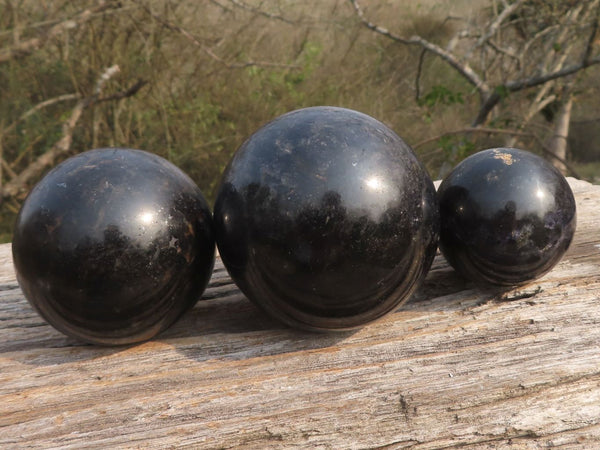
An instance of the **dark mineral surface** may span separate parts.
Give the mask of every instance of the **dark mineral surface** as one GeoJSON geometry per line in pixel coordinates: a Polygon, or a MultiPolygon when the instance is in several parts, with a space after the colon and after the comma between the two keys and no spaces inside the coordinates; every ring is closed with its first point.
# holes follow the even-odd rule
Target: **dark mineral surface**
{"type": "Polygon", "coordinates": [[[552,268],[562,257],[568,248],[574,234],[576,225],[576,209],[573,194],[566,180],[559,171],[542,158],[526,151],[507,148],[499,148],[481,151],[462,161],[443,181],[438,190],[441,226],[440,248],[450,264],[462,275],[480,284],[515,285],[525,283],[541,276],[552,268]]]}
{"type": "Polygon", "coordinates": [[[130,343],[148,339],[169,326],[199,299],[209,280],[214,262],[214,235],[211,214],[201,192],[191,179],[176,167],[158,156],[138,150],[120,149],[98,149],[80,154],[67,160],[46,175],[27,197],[18,216],[13,239],[13,256],[20,286],[31,304],[47,321],[63,333],[89,342],[109,345],[130,343]]]}
{"type": "Polygon", "coordinates": [[[291,112],[276,119],[259,130],[241,146],[225,171],[215,205],[215,227],[219,251],[230,275],[247,297],[273,316],[292,326],[314,330],[329,330],[353,328],[378,318],[395,309],[408,298],[427,273],[436,251],[438,238],[438,211],[434,187],[427,173],[407,144],[384,124],[360,112],[334,107],[314,107],[291,112]]]}

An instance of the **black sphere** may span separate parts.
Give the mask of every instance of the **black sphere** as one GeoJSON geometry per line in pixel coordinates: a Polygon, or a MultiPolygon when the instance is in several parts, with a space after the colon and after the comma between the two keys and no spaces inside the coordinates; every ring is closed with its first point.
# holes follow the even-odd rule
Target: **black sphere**
{"type": "Polygon", "coordinates": [[[424,168],[406,143],[381,122],[359,112],[335,107],[314,107],[294,111],[279,117],[256,132],[239,149],[225,171],[216,201],[214,214],[217,244],[224,263],[232,278],[247,297],[273,316],[294,327],[313,330],[330,330],[354,328],[376,319],[393,310],[406,300],[423,279],[431,265],[437,246],[439,231],[437,202],[434,187],[424,168]]]}
{"type": "Polygon", "coordinates": [[[556,265],[568,248],[575,232],[576,222],[576,208],[573,194],[566,180],[559,171],[542,158],[525,151],[507,148],[484,150],[465,159],[445,178],[438,190],[441,226],[440,248],[449,263],[462,275],[480,284],[503,285],[507,286],[525,283],[543,275],[556,265]]]}
{"type": "Polygon", "coordinates": [[[209,280],[214,262],[214,234],[210,210],[199,189],[187,175],[164,159],[144,151],[112,148],[92,150],[68,159],[48,173],[30,192],[19,213],[13,237],[13,257],[19,283],[27,299],[43,318],[63,333],[88,342],[107,345],[117,345],[147,340],[168,327],[200,298],[209,280]]]}

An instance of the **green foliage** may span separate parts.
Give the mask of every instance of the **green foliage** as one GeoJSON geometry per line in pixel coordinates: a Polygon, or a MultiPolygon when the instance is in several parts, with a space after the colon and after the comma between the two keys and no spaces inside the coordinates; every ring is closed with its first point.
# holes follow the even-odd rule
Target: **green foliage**
{"type": "Polygon", "coordinates": [[[594,184],[600,184],[600,162],[591,162],[587,163],[574,163],[573,165],[577,173],[584,179],[594,184]]]}
{"type": "MultiPolygon", "coordinates": [[[[319,64],[323,49],[322,43],[309,41],[304,43],[302,50],[296,61],[289,61],[287,67],[279,68],[265,68],[254,66],[247,69],[247,74],[257,86],[252,92],[254,100],[278,104],[277,99],[286,99],[288,103],[294,104],[293,108],[306,106],[308,98],[306,85],[310,80],[319,64]]],[[[285,111],[276,110],[273,114],[278,114],[285,111]]]]}
{"type": "Polygon", "coordinates": [[[422,117],[425,123],[429,124],[433,123],[434,109],[441,106],[453,108],[456,108],[456,105],[460,105],[464,104],[463,94],[458,91],[454,91],[443,85],[434,85],[428,93],[416,100],[418,105],[425,108],[425,111],[422,117]]]}
{"type": "Polygon", "coordinates": [[[464,104],[464,101],[462,93],[453,91],[447,87],[442,85],[434,85],[429,92],[418,100],[418,104],[421,106],[425,106],[431,108],[441,104],[446,106],[460,104],[464,104]]]}
{"type": "Polygon", "coordinates": [[[477,149],[476,143],[467,137],[447,136],[443,136],[437,143],[444,153],[446,160],[454,164],[455,164],[474,153],[477,149]]]}
{"type": "MultiPolygon", "coordinates": [[[[91,20],[47,41],[30,55],[0,65],[0,153],[12,172],[19,173],[48,150],[63,136],[63,124],[70,116],[77,100],[59,101],[34,112],[22,121],[20,117],[42,102],[67,94],[92,95],[99,76],[107,67],[117,64],[121,70],[105,84],[102,97],[125,91],[142,78],[148,84],[133,97],[94,104],[83,113],[73,135],[72,154],[96,147],[117,146],[145,149],[167,158],[189,173],[212,204],[222,171],[239,145],[259,127],[281,113],[307,106],[329,104],[360,110],[387,123],[409,142],[423,139],[431,130],[421,125],[422,108],[428,109],[432,129],[448,119],[459,120],[468,101],[463,82],[444,66],[433,70],[444,82],[423,76],[423,86],[433,86],[415,108],[414,93],[405,87],[412,78],[418,52],[365,32],[345,0],[314,1],[283,4],[272,9],[290,18],[291,23],[270,19],[239,7],[225,8],[218,2],[124,0],[113,10],[93,15],[91,20]]],[[[28,0],[11,3],[20,9],[20,40],[36,37],[51,25],[71,18],[84,9],[98,4],[93,0],[51,3],[28,0]]],[[[442,16],[429,18],[427,7],[422,5],[412,23],[407,25],[401,15],[389,15],[388,24],[441,41],[452,31],[442,16]]],[[[15,215],[24,196],[3,201],[0,211],[0,239],[8,240],[15,215]]],[[[0,12],[0,49],[14,45],[13,15],[0,12]]],[[[8,183],[12,174],[3,169],[0,181],[8,183]]],[[[269,0],[275,7],[279,0],[269,0]]],[[[427,64],[438,64],[430,59],[427,64]]]]}

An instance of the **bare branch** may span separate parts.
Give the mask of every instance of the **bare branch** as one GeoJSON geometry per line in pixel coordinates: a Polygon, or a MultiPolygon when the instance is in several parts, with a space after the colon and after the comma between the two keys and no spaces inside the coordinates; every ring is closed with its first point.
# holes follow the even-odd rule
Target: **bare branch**
{"type": "Polygon", "coordinates": [[[542,141],[538,136],[532,133],[532,137],[538,144],[542,150],[544,154],[548,156],[562,164],[571,174],[574,178],[582,179],[581,175],[577,172],[573,166],[564,159],[557,155],[544,143],[542,141]]]}
{"type": "Polygon", "coordinates": [[[63,21],[51,27],[41,36],[18,42],[17,44],[12,47],[0,50],[0,64],[6,63],[13,59],[25,57],[41,47],[47,42],[53,38],[61,34],[66,30],[76,27],[90,20],[96,14],[112,8],[120,8],[119,3],[112,0],[100,0],[97,6],[85,10],[79,13],[71,19],[63,21]]]}
{"type": "MultiPolygon", "coordinates": [[[[582,3],[574,6],[568,13],[562,27],[554,40],[553,45],[562,49],[562,50],[555,61],[554,52],[549,52],[544,59],[542,67],[542,74],[546,74],[550,72],[556,72],[564,68],[564,65],[572,51],[575,42],[569,34],[572,25],[578,21],[585,22],[598,6],[599,0],[593,0],[588,6],[587,10],[582,14],[584,10],[582,3]]],[[[551,80],[542,84],[531,104],[527,112],[522,119],[519,128],[523,129],[537,113],[541,111],[548,104],[556,99],[556,95],[548,95],[555,84],[557,80],[551,80]]],[[[586,49],[586,54],[582,59],[584,62],[590,59],[586,49]]],[[[572,85],[572,80],[567,82],[568,86],[572,85]]],[[[511,146],[514,142],[513,138],[509,143],[511,146]]],[[[564,169],[564,165],[559,164],[564,169]]],[[[570,87],[566,89],[570,91],[570,87]]]]}
{"type": "Polygon", "coordinates": [[[209,0],[210,2],[211,3],[217,6],[223,10],[225,12],[230,12],[232,11],[230,8],[215,0],[209,0]]]}
{"type": "Polygon", "coordinates": [[[453,68],[459,72],[465,79],[477,89],[482,98],[487,98],[490,94],[490,89],[486,82],[473,70],[467,62],[462,62],[456,55],[417,35],[406,38],[395,34],[384,28],[370,22],[365,16],[357,0],[349,0],[362,24],[373,31],[387,37],[392,40],[407,45],[417,45],[436,55],[445,61],[453,68]]]}
{"type": "MultiPolygon", "coordinates": [[[[547,73],[550,71],[556,71],[562,69],[572,49],[574,42],[569,36],[568,32],[570,26],[573,21],[577,20],[582,10],[581,4],[575,8],[569,11],[568,18],[552,45],[562,48],[562,52],[558,56],[557,60],[553,61],[554,57],[553,52],[549,52],[544,60],[542,68],[542,73],[547,73]]],[[[527,111],[523,116],[518,128],[523,129],[533,118],[537,114],[556,99],[556,95],[549,94],[555,85],[557,80],[552,80],[543,84],[538,90],[527,111]]],[[[515,139],[508,140],[508,145],[514,145],[515,139]]]]}
{"type": "MultiPolygon", "coordinates": [[[[55,18],[34,23],[20,25],[18,29],[22,32],[25,30],[30,30],[52,26],[64,22],[64,18],[55,18]]],[[[122,6],[114,5],[113,10],[103,10],[95,12],[87,19],[91,20],[99,15],[105,16],[118,13],[134,7],[130,6],[122,6]]],[[[0,37],[14,33],[14,29],[7,29],[0,32],[0,37]]]]}
{"type": "Polygon", "coordinates": [[[509,81],[503,86],[510,91],[515,92],[524,89],[541,85],[549,81],[568,76],[576,73],[593,65],[600,64],[600,56],[586,60],[575,64],[570,65],[559,70],[542,75],[527,78],[519,80],[509,81]]]}
{"type": "Polygon", "coordinates": [[[473,122],[471,124],[472,127],[477,127],[485,123],[489,115],[502,98],[501,89],[496,89],[492,94],[485,98],[481,105],[477,115],[473,122]]]}
{"type": "MultiPolygon", "coordinates": [[[[550,89],[545,89],[548,85],[547,85],[540,89],[531,103],[527,111],[522,116],[519,122],[518,129],[521,130],[528,126],[533,117],[553,102],[557,100],[556,94],[546,95],[550,89]]],[[[517,142],[517,135],[515,135],[506,140],[506,144],[509,148],[515,146],[517,142]]]]}
{"type": "Polygon", "coordinates": [[[596,41],[596,36],[598,35],[599,23],[599,19],[597,16],[592,25],[592,29],[587,43],[583,59],[585,62],[590,60],[594,45],[596,41]]]}
{"type": "MultiPolygon", "coordinates": [[[[566,42],[570,48],[573,44],[572,39],[569,43],[569,31],[571,26],[576,23],[583,9],[583,4],[579,3],[573,8],[569,10],[558,34],[554,42],[548,40],[548,44],[551,44],[553,48],[562,48],[566,42]]],[[[562,68],[568,54],[568,49],[565,49],[559,57],[559,61],[553,64],[555,57],[555,52],[551,51],[546,52],[546,56],[543,60],[542,66],[542,73],[558,70],[562,68]]]]}
{"type": "Polygon", "coordinates": [[[473,133],[494,134],[502,134],[514,136],[528,137],[534,139],[544,153],[564,165],[571,173],[575,178],[581,178],[575,169],[564,159],[554,154],[541,140],[535,133],[530,133],[517,130],[504,129],[480,127],[467,127],[462,129],[452,130],[428,139],[424,140],[412,145],[413,150],[439,140],[449,136],[473,133]]]}
{"type": "Polygon", "coordinates": [[[520,70],[521,58],[512,51],[509,50],[501,47],[494,42],[493,40],[489,39],[486,44],[498,53],[505,55],[510,58],[515,60],[517,66],[520,70]]]}
{"type": "Polygon", "coordinates": [[[93,95],[97,98],[103,89],[106,83],[111,78],[120,71],[119,65],[114,65],[106,69],[101,75],[98,79],[95,86],[93,95]]]}
{"type": "Polygon", "coordinates": [[[486,98],[481,107],[475,120],[473,121],[472,126],[476,127],[486,122],[489,115],[492,110],[502,98],[501,92],[515,92],[542,85],[548,82],[574,74],[593,65],[600,64],[600,56],[582,61],[552,72],[540,75],[522,79],[510,81],[502,85],[498,86],[493,94],[486,98]]]}
{"type": "Polygon", "coordinates": [[[38,111],[44,108],[60,102],[67,101],[76,100],[82,97],[76,93],[70,94],[64,94],[44,101],[36,105],[21,115],[18,119],[13,122],[3,130],[1,136],[5,135],[10,132],[21,122],[25,120],[32,115],[38,111]]]}
{"type": "MultiPolygon", "coordinates": [[[[533,43],[556,28],[554,24],[544,29],[527,42],[519,54],[505,50],[491,40],[510,15],[526,2],[523,0],[518,0],[510,4],[506,4],[504,9],[479,37],[473,47],[462,58],[453,53],[451,44],[446,51],[438,46],[417,35],[409,37],[397,35],[387,29],[373,23],[366,18],[358,0],[349,0],[362,24],[369,29],[394,41],[406,45],[417,45],[439,57],[460,73],[471,84],[478,90],[481,100],[481,106],[475,119],[472,123],[472,127],[478,127],[486,122],[490,113],[507,93],[543,85],[554,80],[574,74],[592,65],[600,63],[600,57],[591,58],[591,44],[588,45],[585,58],[580,62],[564,67],[565,61],[573,44],[571,40],[555,63],[552,59],[555,55],[551,52],[545,55],[541,74],[514,79],[500,84],[493,89],[486,83],[484,74],[478,74],[468,63],[469,57],[476,48],[488,45],[499,53],[504,54],[517,61],[518,67],[524,70],[525,54],[533,43]]],[[[583,4],[576,4],[566,16],[563,26],[558,28],[560,32],[556,41],[561,46],[566,39],[571,24],[577,20],[583,10],[583,4]]],[[[586,16],[596,7],[599,0],[593,0],[589,5],[586,16]]],[[[594,30],[589,42],[593,42],[596,31],[594,30]]],[[[416,74],[420,77],[420,68],[416,74]]],[[[487,67],[485,62],[482,66],[487,67]]]]}
{"type": "Polygon", "coordinates": [[[0,164],[1,164],[4,171],[6,171],[11,179],[16,177],[17,175],[12,169],[9,164],[5,161],[3,157],[0,160],[0,164]]]}
{"type": "Polygon", "coordinates": [[[528,53],[532,45],[546,35],[559,28],[559,24],[553,24],[541,30],[532,36],[524,45],[521,52],[520,61],[520,66],[522,71],[526,68],[525,59],[529,57],[528,53]]]}
{"type": "Polygon", "coordinates": [[[118,66],[112,66],[105,70],[98,79],[93,95],[80,99],[73,109],[69,117],[62,125],[62,137],[48,150],[31,163],[22,171],[3,187],[1,193],[1,198],[14,197],[25,190],[27,183],[41,173],[44,169],[48,167],[60,156],[70,152],[73,135],[76,126],[84,111],[89,107],[101,101],[105,101],[127,97],[135,94],[147,82],[139,81],[131,87],[123,92],[102,98],[99,97],[106,83],[113,76],[119,71],[118,66]]]}
{"type": "Polygon", "coordinates": [[[492,36],[494,36],[501,24],[523,4],[525,0],[518,0],[513,3],[505,8],[487,28],[487,31],[480,37],[469,51],[465,54],[464,59],[469,59],[474,51],[479,48],[483,46],[492,36]]]}
{"type": "Polygon", "coordinates": [[[287,64],[261,61],[229,62],[216,54],[212,49],[208,47],[198,38],[182,27],[166,20],[154,13],[144,4],[137,0],[131,0],[145,10],[149,15],[166,28],[180,34],[202,50],[207,55],[227,68],[232,69],[239,69],[253,66],[287,68],[297,69],[300,66],[287,64]]]}
{"type": "Polygon", "coordinates": [[[149,81],[140,79],[130,87],[124,91],[118,92],[109,96],[104,97],[100,97],[95,100],[95,103],[99,103],[108,101],[117,100],[133,96],[146,85],[147,85],[149,81]]]}
{"type": "Polygon", "coordinates": [[[240,8],[265,17],[271,19],[278,20],[288,24],[295,24],[293,21],[282,16],[277,14],[270,13],[261,9],[247,4],[239,0],[229,0],[231,3],[240,8]]]}
{"type": "Polygon", "coordinates": [[[451,38],[446,46],[446,51],[451,52],[455,49],[460,40],[465,39],[471,39],[478,36],[473,36],[472,32],[469,30],[460,30],[451,38]]]}
{"type": "Polygon", "coordinates": [[[420,98],[420,80],[422,72],[422,68],[427,50],[423,49],[420,54],[417,69],[417,73],[415,77],[415,100],[418,102],[420,98]]]}
{"type": "Polygon", "coordinates": [[[495,134],[503,134],[521,136],[530,136],[532,133],[527,133],[522,131],[516,130],[493,128],[479,127],[467,127],[459,129],[445,132],[434,137],[428,138],[413,145],[412,146],[413,149],[417,149],[433,142],[439,141],[441,139],[445,137],[456,135],[472,133],[495,134]]]}

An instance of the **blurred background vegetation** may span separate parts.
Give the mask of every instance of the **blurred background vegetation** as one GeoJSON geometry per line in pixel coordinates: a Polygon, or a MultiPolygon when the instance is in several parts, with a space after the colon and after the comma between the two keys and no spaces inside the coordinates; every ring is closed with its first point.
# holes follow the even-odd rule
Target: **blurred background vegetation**
{"type": "MultiPolygon", "coordinates": [[[[113,146],[143,149],[159,154],[182,168],[195,180],[211,204],[222,172],[237,147],[262,124],[289,110],[316,105],[335,105],[359,110],[383,121],[413,146],[434,179],[443,176],[457,161],[482,148],[514,144],[547,155],[546,142],[552,137],[556,113],[564,102],[567,87],[572,106],[567,172],[596,182],[600,176],[599,119],[598,107],[600,72],[596,64],[587,65],[561,85],[554,84],[534,111],[530,108],[540,85],[512,94],[502,78],[524,68],[510,52],[531,41],[540,56],[550,49],[559,59],[568,35],[547,40],[578,2],[532,1],[519,3],[534,8],[507,19],[501,57],[482,59],[483,51],[461,51],[461,63],[471,63],[499,96],[498,104],[481,125],[495,132],[475,132],[470,128],[482,104],[481,93],[440,55],[423,53],[423,46],[400,42],[393,36],[416,36],[458,55],[456,39],[480,39],[499,16],[516,1],[485,0],[369,1],[360,11],[349,0],[261,0],[160,0],[0,0],[0,179],[2,190],[0,213],[0,241],[10,241],[14,218],[28,190],[54,165],[69,156],[93,148],[113,146]],[[482,31],[478,36],[467,36],[467,29],[482,31]],[[367,20],[386,28],[368,28],[367,20]],[[536,113],[524,121],[527,110],[536,113]]],[[[597,2],[589,1],[580,12],[577,31],[585,43],[569,52],[588,51],[587,59],[596,55],[597,2]]]]}

